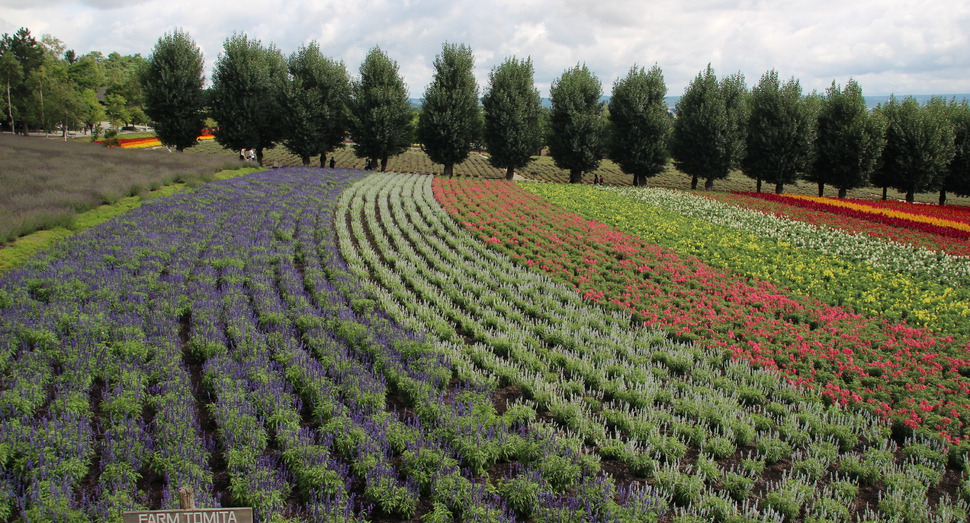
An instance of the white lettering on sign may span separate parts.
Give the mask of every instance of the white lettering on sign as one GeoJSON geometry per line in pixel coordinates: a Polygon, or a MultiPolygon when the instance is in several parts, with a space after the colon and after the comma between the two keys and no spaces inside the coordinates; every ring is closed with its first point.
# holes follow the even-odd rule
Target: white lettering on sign
{"type": "Polygon", "coordinates": [[[124,523],[253,523],[252,508],[220,508],[215,509],[173,510],[134,512],[126,512],[122,514],[124,523]]]}

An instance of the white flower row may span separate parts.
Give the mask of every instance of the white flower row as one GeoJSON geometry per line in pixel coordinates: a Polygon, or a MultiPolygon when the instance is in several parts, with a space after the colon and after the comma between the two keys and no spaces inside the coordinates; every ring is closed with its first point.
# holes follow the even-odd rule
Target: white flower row
{"type": "Polygon", "coordinates": [[[685,192],[662,188],[641,188],[598,186],[598,188],[643,202],[670,212],[750,233],[757,236],[787,243],[793,246],[868,264],[877,269],[905,273],[947,285],[970,286],[970,257],[952,255],[939,251],[790,219],[764,212],[725,203],[685,192]]]}

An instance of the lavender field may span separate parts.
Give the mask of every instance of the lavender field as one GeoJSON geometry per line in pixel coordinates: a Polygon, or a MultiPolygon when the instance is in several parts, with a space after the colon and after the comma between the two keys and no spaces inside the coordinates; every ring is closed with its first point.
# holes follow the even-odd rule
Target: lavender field
{"type": "MultiPolygon", "coordinates": [[[[253,506],[259,521],[310,521],[405,520],[434,511],[480,521],[513,520],[507,501],[486,483],[492,473],[513,481],[539,474],[520,457],[554,454],[561,463],[560,487],[582,482],[582,491],[596,490],[615,513],[647,513],[661,499],[636,486],[614,486],[608,477],[594,474],[597,465],[574,438],[557,437],[549,427],[530,427],[534,413],[512,408],[499,415],[492,406],[490,384],[457,378],[452,363],[417,331],[404,329],[375,307],[376,302],[347,271],[331,223],[339,191],[360,177],[359,171],[290,168],[210,184],[193,193],[152,202],[130,214],[78,235],[0,281],[0,346],[2,369],[0,402],[0,521],[119,521],[122,510],[176,508],[178,486],[194,486],[199,506],[253,506]]],[[[576,508],[591,496],[561,489],[548,504],[576,508]]]]}
{"type": "Polygon", "coordinates": [[[670,340],[666,333],[631,326],[630,315],[591,304],[573,289],[506,258],[466,232],[436,203],[430,176],[292,167],[256,173],[154,201],[63,242],[0,279],[0,521],[120,521],[123,510],[178,508],[177,488],[191,485],[199,507],[253,506],[257,521],[425,522],[474,521],[732,521],[962,521],[968,515],[961,480],[940,442],[925,438],[893,439],[888,426],[871,415],[827,404],[778,376],[706,348],[670,340]]]}

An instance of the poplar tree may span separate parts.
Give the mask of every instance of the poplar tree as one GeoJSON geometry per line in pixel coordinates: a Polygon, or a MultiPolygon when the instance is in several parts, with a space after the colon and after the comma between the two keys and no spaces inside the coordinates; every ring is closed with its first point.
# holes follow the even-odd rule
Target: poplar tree
{"type": "Polygon", "coordinates": [[[886,143],[881,156],[881,166],[873,175],[873,184],[883,188],[883,200],[887,197],[887,188],[891,187],[906,194],[906,201],[913,202],[917,193],[941,190],[950,162],[955,154],[954,131],[946,103],[942,98],[934,97],[922,106],[911,96],[900,102],[892,96],[888,103],[878,108],[886,120],[886,143]]]}
{"type": "Polygon", "coordinates": [[[619,165],[626,174],[633,174],[633,186],[645,185],[648,178],[663,172],[669,160],[669,138],[671,122],[665,101],[667,91],[661,69],[655,64],[648,73],[643,67],[632,67],[625,78],[619,79],[614,83],[609,109],[610,133],[610,158],[619,165]]]}
{"type": "Polygon", "coordinates": [[[211,95],[211,114],[220,127],[215,133],[215,140],[225,148],[236,151],[243,149],[255,149],[258,163],[262,165],[264,149],[271,148],[282,140],[284,133],[280,94],[286,81],[286,63],[280,52],[275,46],[263,47],[259,40],[251,40],[244,34],[234,34],[224,42],[224,50],[215,65],[211,95]]]}
{"type": "Polygon", "coordinates": [[[570,183],[581,183],[583,174],[594,171],[606,154],[607,146],[606,120],[603,114],[602,89],[600,81],[583,63],[567,70],[558,78],[553,81],[550,90],[552,109],[550,114],[551,132],[549,139],[549,150],[556,166],[570,172],[570,183]]]}
{"type": "Polygon", "coordinates": [[[884,127],[882,119],[868,110],[861,88],[858,83],[850,79],[842,89],[835,82],[828,88],[817,119],[814,163],[804,179],[818,183],[818,195],[823,196],[825,184],[837,187],[839,198],[844,198],[848,190],[868,186],[871,175],[876,167],[884,146],[884,127]]]}
{"type": "Polygon", "coordinates": [[[354,142],[354,153],[359,158],[369,158],[380,162],[382,172],[386,169],[388,158],[395,156],[407,150],[411,144],[413,112],[408,97],[408,90],[398,71],[398,64],[387,56],[378,46],[369,51],[359,69],[360,77],[351,83],[350,116],[349,126],[354,142]]]}
{"type": "Polygon", "coordinates": [[[675,108],[676,118],[674,122],[671,146],[671,152],[676,168],[691,177],[691,188],[696,189],[699,178],[706,178],[705,189],[711,189],[715,180],[727,178],[731,170],[737,167],[744,148],[745,122],[747,110],[747,96],[743,77],[740,73],[729,76],[719,83],[713,70],[709,64],[688,86],[675,108]]]}
{"type": "Polygon", "coordinates": [[[444,175],[453,176],[454,165],[467,159],[473,144],[480,132],[479,119],[478,89],[473,74],[474,58],[470,47],[464,44],[452,44],[446,42],[434,62],[435,73],[431,83],[425,91],[421,114],[416,134],[431,162],[444,164],[444,175]]]}
{"type": "Polygon", "coordinates": [[[798,80],[793,78],[781,85],[776,70],[771,70],[763,75],[759,83],[751,92],[745,155],[741,163],[744,174],[754,179],[775,184],[775,193],[782,194],[785,184],[795,183],[808,166],[811,158],[813,140],[811,123],[798,80]]]}
{"type": "Polygon", "coordinates": [[[966,100],[958,104],[953,100],[950,105],[950,117],[953,125],[954,135],[954,156],[950,162],[940,190],[939,204],[944,205],[946,201],[946,196],[948,192],[964,197],[970,196],[970,106],[966,100]]]}
{"type": "Polygon", "coordinates": [[[489,85],[482,99],[484,111],[484,141],[489,154],[489,161],[492,166],[506,169],[506,179],[512,181],[515,169],[520,169],[529,164],[542,143],[541,114],[541,101],[539,92],[534,85],[534,69],[530,58],[521,61],[512,56],[491,71],[489,78],[489,85]]]}
{"type": "Polygon", "coordinates": [[[286,131],[282,145],[301,158],[304,167],[309,165],[311,156],[320,155],[321,167],[325,166],[326,155],[343,143],[347,122],[346,113],[350,90],[349,76],[344,64],[323,56],[316,41],[301,47],[288,58],[289,79],[282,93],[282,105],[286,131]]]}
{"type": "Polygon", "coordinates": [[[141,80],[146,114],[153,120],[156,135],[164,145],[173,147],[180,152],[195,145],[204,126],[203,108],[205,99],[204,90],[204,55],[189,34],[181,29],[177,29],[171,33],[164,34],[157,42],[142,73],[141,80]]]}

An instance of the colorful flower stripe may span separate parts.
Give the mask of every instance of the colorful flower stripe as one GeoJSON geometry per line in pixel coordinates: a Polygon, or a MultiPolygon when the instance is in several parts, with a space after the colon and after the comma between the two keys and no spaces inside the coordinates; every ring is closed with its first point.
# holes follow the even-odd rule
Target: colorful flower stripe
{"type": "Polygon", "coordinates": [[[853,217],[875,221],[895,226],[908,227],[939,235],[961,239],[970,239],[970,228],[965,229],[956,226],[968,227],[958,222],[923,216],[907,213],[848,204],[842,205],[834,204],[839,200],[829,199],[822,201],[816,201],[806,197],[795,195],[779,195],[768,193],[739,193],[749,196],[761,198],[771,201],[779,201],[808,208],[843,214],[853,217]]]}
{"type": "Polygon", "coordinates": [[[891,225],[853,217],[838,213],[807,208],[782,201],[773,201],[741,193],[711,193],[702,194],[706,198],[734,205],[743,208],[763,212],[783,218],[845,231],[849,233],[860,234],[957,256],[970,256],[970,241],[941,236],[908,227],[891,225]]]}
{"type": "Polygon", "coordinates": [[[924,204],[912,204],[911,208],[904,209],[883,207],[865,201],[844,199],[837,199],[804,195],[792,194],[787,197],[802,199],[809,201],[873,213],[891,217],[897,217],[918,222],[948,227],[970,232],[970,224],[960,219],[956,216],[940,216],[934,213],[924,212],[931,207],[924,204]]]}
{"type": "Polygon", "coordinates": [[[830,306],[844,306],[862,314],[912,322],[929,328],[942,335],[966,339],[970,336],[970,289],[949,287],[885,270],[877,270],[863,263],[847,261],[837,256],[821,254],[814,250],[794,248],[789,243],[761,238],[747,231],[712,224],[708,221],[689,218],[651,205],[637,202],[588,187],[581,189],[567,185],[523,184],[523,188],[570,210],[615,226],[648,242],[684,255],[696,256],[714,265],[748,277],[754,277],[814,298],[830,306]]]}
{"type": "Polygon", "coordinates": [[[970,207],[958,205],[943,205],[920,203],[911,203],[902,201],[890,200],[875,200],[843,199],[837,201],[847,201],[864,205],[871,207],[898,211],[913,214],[917,214],[955,221],[970,225],[970,207]]]}
{"type": "MultiPolygon", "coordinates": [[[[140,149],[145,148],[158,147],[163,145],[157,137],[141,137],[137,138],[120,138],[116,139],[120,146],[125,149],[140,149]]],[[[197,137],[198,141],[205,141],[214,139],[214,136],[210,134],[203,134],[197,137]]],[[[95,142],[96,143],[104,143],[103,139],[95,142]]]]}
{"type": "MultiPolygon", "coordinates": [[[[926,330],[859,316],[839,307],[828,306],[812,298],[792,294],[768,282],[715,268],[692,256],[682,256],[601,223],[576,215],[510,183],[443,179],[435,179],[435,196],[444,209],[483,241],[521,262],[574,285],[588,300],[633,311],[645,326],[663,328],[682,338],[725,349],[760,366],[779,369],[794,383],[802,384],[841,404],[863,405],[882,416],[912,428],[923,427],[951,440],[970,439],[970,379],[960,373],[970,371],[965,347],[947,338],[938,338],[926,330]]],[[[592,215],[604,214],[597,209],[596,189],[535,184],[545,189],[575,191],[571,203],[592,215]]],[[[607,217],[615,223],[643,222],[639,206],[635,211],[607,217]]]]}
{"type": "MultiPolygon", "coordinates": [[[[637,188],[608,186],[598,186],[603,190],[627,197],[687,218],[706,222],[731,229],[727,231],[713,230],[719,240],[726,234],[736,235],[740,233],[746,243],[748,234],[783,243],[777,246],[769,242],[766,248],[780,247],[787,251],[789,245],[799,249],[807,249],[812,252],[801,252],[803,258],[816,258],[818,253],[866,265],[891,273],[902,273],[914,279],[933,284],[941,284],[951,287],[970,287],[970,258],[953,256],[913,246],[793,220],[758,211],[724,203],[694,193],[654,187],[637,188]]],[[[837,269],[843,269],[841,261],[835,260],[837,269]]],[[[705,259],[710,259],[699,252],[691,252],[705,259]]],[[[788,280],[773,282],[788,285],[788,280]]],[[[863,265],[858,271],[869,271],[863,265]]],[[[970,303],[970,291],[965,296],[970,303]]]]}

